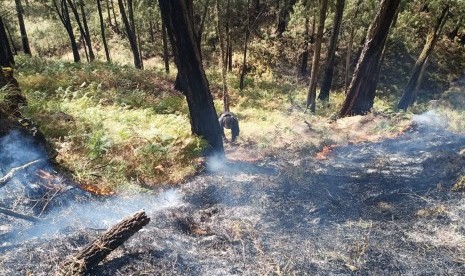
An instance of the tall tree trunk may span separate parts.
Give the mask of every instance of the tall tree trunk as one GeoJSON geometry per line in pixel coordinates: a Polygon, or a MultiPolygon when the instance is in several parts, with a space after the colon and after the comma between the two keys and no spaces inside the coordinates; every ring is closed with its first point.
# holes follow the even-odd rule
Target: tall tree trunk
{"type": "Polygon", "coordinates": [[[247,10],[246,8],[247,16],[247,20],[245,32],[244,48],[243,53],[243,60],[240,77],[239,87],[241,91],[243,90],[244,86],[244,81],[247,69],[247,56],[248,44],[250,33],[250,25],[251,21],[250,16],[250,0],[247,0],[247,10]]]}
{"type": "Polygon", "coordinates": [[[326,18],[326,14],[328,5],[328,0],[320,0],[319,13],[319,18],[316,37],[316,41],[314,47],[314,52],[311,71],[309,87],[307,97],[306,107],[308,110],[309,106],[312,113],[315,113],[315,108],[316,90],[318,78],[321,47],[323,36],[324,26],[326,18]]]}
{"type": "Polygon", "coordinates": [[[320,90],[319,99],[325,101],[329,100],[329,94],[331,87],[333,78],[334,70],[334,66],[336,47],[338,39],[344,10],[345,0],[336,0],[336,8],[334,16],[334,22],[333,31],[331,36],[330,43],[328,51],[328,56],[325,68],[324,76],[320,90]]]}
{"type": "Polygon", "coordinates": [[[5,30],[5,26],[3,20],[3,19],[0,15],[0,66],[3,67],[9,67],[13,65],[14,63],[14,58],[11,51],[10,44],[9,46],[7,35],[5,30]]]}
{"type": "Polygon", "coordinates": [[[369,29],[368,35],[361,55],[357,65],[346,97],[342,107],[339,113],[340,117],[365,114],[371,110],[374,101],[376,88],[379,76],[380,65],[382,54],[389,31],[391,23],[396,13],[400,0],[382,0],[379,11],[369,29]]]}
{"type": "Polygon", "coordinates": [[[15,0],[16,7],[19,25],[20,29],[21,37],[23,52],[28,55],[31,55],[31,52],[27,34],[23,17],[24,11],[21,1],[22,0],[15,0]]]}
{"type": "Polygon", "coordinates": [[[433,29],[428,35],[424,46],[422,51],[417,60],[412,70],[409,81],[405,89],[402,97],[399,102],[397,107],[400,109],[406,110],[415,100],[418,89],[421,83],[420,78],[422,70],[424,71],[428,58],[433,50],[438,39],[441,33],[443,27],[447,19],[449,12],[449,6],[447,5],[443,10],[435,25],[433,29]]]}
{"type": "Polygon", "coordinates": [[[160,11],[167,28],[173,51],[180,78],[183,84],[183,92],[186,97],[188,103],[190,115],[192,132],[204,138],[210,146],[204,154],[210,156],[216,154],[224,157],[224,150],[220,127],[205,73],[202,64],[200,52],[197,45],[191,18],[189,15],[188,5],[193,3],[189,0],[187,4],[185,0],[159,0],[160,11]]]}
{"type": "Polygon", "coordinates": [[[277,27],[275,33],[277,36],[281,36],[286,30],[288,22],[289,22],[290,16],[293,10],[293,8],[297,1],[295,0],[286,0],[284,5],[279,11],[277,27]]]}
{"type": "Polygon", "coordinates": [[[91,37],[87,21],[85,9],[84,5],[84,0],[79,0],[79,3],[81,11],[82,21],[85,33],[85,38],[87,46],[88,46],[89,56],[91,62],[95,60],[95,55],[93,51],[91,37]]]}
{"type": "Polygon", "coordinates": [[[101,0],[97,0],[97,5],[100,23],[100,27],[102,39],[104,47],[106,58],[107,62],[111,62],[110,54],[105,34],[105,28],[104,21],[103,17],[101,4],[101,0]]]}
{"type": "Polygon", "coordinates": [[[52,0],[52,3],[61,21],[67,32],[70,42],[73,54],[74,62],[80,62],[80,56],[73,29],[70,18],[68,4],[66,0],[56,0],[52,0]],[[57,1],[61,1],[60,2],[59,5],[57,1]]]}
{"type": "MultiPolygon", "coordinates": [[[[215,5],[217,29],[219,39],[220,49],[220,62],[222,82],[223,104],[223,112],[229,112],[230,108],[229,107],[229,97],[227,83],[227,56],[225,46],[225,36],[223,28],[222,19],[223,18],[220,7],[219,0],[215,0],[215,5]]],[[[228,1],[229,6],[229,0],[228,1]]]]}
{"type": "Polygon", "coordinates": [[[137,40],[134,27],[134,24],[132,8],[132,0],[127,0],[128,10],[129,16],[132,17],[131,23],[129,20],[127,15],[126,14],[126,10],[124,5],[123,0],[118,0],[118,3],[121,15],[130,44],[133,55],[134,63],[135,67],[139,69],[142,69],[142,64],[138,49],[137,40]]]}
{"type": "Polygon", "coordinates": [[[161,24],[162,32],[163,51],[163,57],[165,69],[166,74],[169,74],[170,70],[169,60],[168,41],[167,36],[167,32],[165,24],[162,19],[162,26],[161,24]]]}

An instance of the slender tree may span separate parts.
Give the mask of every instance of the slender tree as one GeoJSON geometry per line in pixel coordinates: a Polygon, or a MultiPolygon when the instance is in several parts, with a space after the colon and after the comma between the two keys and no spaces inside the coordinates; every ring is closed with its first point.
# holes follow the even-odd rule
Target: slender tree
{"type": "Polygon", "coordinates": [[[311,71],[309,88],[308,90],[306,106],[307,110],[310,107],[311,112],[314,113],[315,112],[315,108],[316,90],[318,78],[321,47],[323,36],[324,26],[326,18],[326,14],[328,5],[328,0],[320,0],[319,7],[319,18],[317,30],[316,39],[314,47],[314,52],[311,71]]]}
{"type": "Polygon", "coordinates": [[[70,42],[73,54],[74,62],[80,62],[80,56],[73,29],[71,22],[69,11],[68,4],[66,0],[52,0],[53,7],[60,19],[67,32],[70,42]]]}
{"type": "Polygon", "coordinates": [[[334,23],[329,46],[328,51],[328,55],[325,67],[325,72],[324,72],[322,84],[320,89],[319,100],[327,101],[329,98],[329,94],[331,87],[333,78],[334,70],[335,55],[338,38],[341,25],[342,21],[342,18],[344,10],[345,0],[336,0],[336,7],[334,17],[334,23]]]}
{"type": "MultiPolygon", "coordinates": [[[[230,0],[227,0],[226,13],[225,17],[226,23],[225,29],[226,41],[226,51],[227,51],[226,55],[226,59],[225,63],[227,64],[228,70],[230,73],[232,70],[232,58],[233,50],[231,37],[230,22],[231,21],[230,16],[231,18],[230,11],[231,9],[230,0]]],[[[257,0],[258,4],[260,2],[257,0]]]]}
{"type": "Polygon", "coordinates": [[[197,46],[192,19],[189,8],[192,4],[191,0],[159,0],[159,5],[163,20],[167,28],[173,51],[181,82],[184,89],[182,91],[186,97],[189,108],[192,132],[204,138],[210,146],[207,150],[206,155],[218,154],[222,157],[224,154],[223,143],[221,135],[221,131],[207,79],[202,64],[200,51],[197,46]]]}
{"type": "MultiPolygon", "coordinates": [[[[81,34],[81,38],[84,42],[87,47],[84,48],[86,56],[88,61],[93,61],[95,58],[92,47],[90,38],[90,34],[87,33],[80,16],[78,11],[76,3],[71,0],[67,0],[69,6],[71,10],[72,11],[81,34]]],[[[88,32],[88,27],[87,30],[88,32]]]]}
{"type": "Polygon", "coordinates": [[[308,67],[309,49],[310,38],[309,21],[308,11],[306,11],[305,14],[305,22],[304,41],[302,47],[302,52],[300,55],[300,63],[298,71],[298,75],[299,77],[303,77],[307,76],[308,67]]]}
{"type": "Polygon", "coordinates": [[[376,88],[379,76],[380,65],[382,54],[392,21],[396,13],[400,0],[382,0],[379,11],[370,27],[362,53],[358,62],[346,97],[342,107],[339,113],[340,117],[365,114],[371,110],[374,101],[376,88]]]}
{"type": "Polygon", "coordinates": [[[290,14],[293,12],[293,8],[297,1],[295,0],[286,0],[284,1],[284,5],[280,10],[278,16],[278,24],[277,22],[276,32],[275,32],[277,36],[281,36],[286,30],[290,18],[290,14]]]}
{"type": "Polygon", "coordinates": [[[120,30],[119,23],[118,25],[118,20],[116,14],[113,0],[109,0],[110,2],[111,10],[113,15],[114,21],[114,25],[117,33],[121,33],[120,30]]]}
{"type": "Polygon", "coordinates": [[[130,43],[131,49],[133,54],[134,64],[137,69],[142,69],[142,63],[139,50],[138,51],[138,46],[136,33],[133,14],[133,4],[132,0],[127,0],[128,16],[126,13],[126,9],[123,0],[118,0],[118,3],[123,23],[124,23],[127,36],[130,43]],[[129,19],[128,17],[129,14],[129,19]]]}
{"type": "Polygon", "coordinates": [[[250,13],[250,0],[247,0],[247,7],[246,11],[247,15],[247,19],[245,29],[245,35],[243,51],[243,60],[241,70],[239,86],[240,90],[243,90],[244,86],[244,82],[247,69],[247,55],[248,45],[250,33],[250,26],[251,22],[250,13]]]}
{"type": "Polygon", "coordinates": [[[22,5],[21,0],[15,0],[15,2],[17,13],[20,30],[23,52],[28,55],[31,55],[31,51],[30,49],[29,42],[27,34],[23,16],[24,14],[24,9],[22,5]]]}
{"type": "Polygon", "coordinates": [[[170,70],[169,57],[168,45],[167,32],[166,27],[162,19],[162,24],[161,26],[162,30],[162,34],[163,52],[163,57],[165,69],[166,74],[169,74],[170,70]]]}
{"type": "Polygon", "coordinates": [[[97,0],[97,5],[100,23],[100,29],[103,43],[106,57],[107,62],[111,62],[110,54],[109,49],[107,43],[105,32],[105,28],[104,21],[103,17],[101,4],[101,0],[97,0]]]}
{"type": "Polygon", "coordinates": [[[397,107],[400,109],[406,110],[415,100],[417,92],[421,84],[421,81],[424,74],[428,58],[433,50],[438,39],[441,33],[443,27],[448,17],[449,11],[449,7],[447,4],[442,11],[441,15],[438,18],[434,27],[430,32],[427,37],[426,42],[421,53],[418,58],[411,72],[409,81],[405,89],[402,97],[399,102],[397,107]]]}
{"type": "Polygon", "coordinates": [[[85,9],[85,5],[84,0],[78,0],[78,3],[80,7],[81,12],[82,22],[84,30],[85,36],[85,40],[88,47],[90,61],[96,60],[95,59],[95,55],[93,51],[92,44],[91,36],[88,25],[87,20],[86,12],[85,9]]]}
{"type": "MultiPolygon", "coordinates": [[[[353,23],[354,22],[348,22],[349,26],[349,39],[347,49],[347,51],[345,68],[344,85],[344,89],[346,93],[349,85],[350,72],[352,55],[353,43],[356,32],[356,29],[353,23]]],[[[352,20],[354,21],[357,19],[360,9],[360,4],[361,6],[363,0],[357,0],[354,15],[352,20]]]]}
{"type": "Polygon", "coordinates": [[[17,48],[14,41],[9,27],[8,24],[5,24],[5,29],[8,37],[12,52],[13,55],[17,55],[17,48]]]}
{"type": "Polygon", "coordinates": [[[216,14],[217,31],[219,39],[220,49],[220,59],[219,57],[220,62],[222,81],[223,105],[224,111],[227,112],[229,111],[229,99],[227,83],[227,56],[225,46],[225,32],[224,27],[222,23],[222,18],[223,18],[220,6],[219,0],[216,0],[215,10],[216,14]]]}

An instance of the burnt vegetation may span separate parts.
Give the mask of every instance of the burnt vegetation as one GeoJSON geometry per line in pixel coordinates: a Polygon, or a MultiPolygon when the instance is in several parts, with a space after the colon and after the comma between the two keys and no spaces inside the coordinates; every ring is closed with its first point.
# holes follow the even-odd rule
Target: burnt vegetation
{"type": "Polygon", "coordinates": [[[465,126],[465,26],[463,1],[345,0],[293,0],[271,1],[249,0],[3,0],[0,7],[0,275],[410,275],[465,275],[465,266],[465,126]]]}

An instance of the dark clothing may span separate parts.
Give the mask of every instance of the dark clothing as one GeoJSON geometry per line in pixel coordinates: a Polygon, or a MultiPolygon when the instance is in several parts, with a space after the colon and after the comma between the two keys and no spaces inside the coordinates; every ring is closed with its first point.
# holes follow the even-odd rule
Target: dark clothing
{"type": "Polygon", "coordinates": [[[232,135],[232,141],[234,142],[239,134],[240,131],[237,117],[233,113],[229,112],[224,112],[220,115],[219,120],[219,121],[222,131],[222,135],[225,139],[226,137],[224,133],[224,128],[229,129],[231,129],[232,135]]]}

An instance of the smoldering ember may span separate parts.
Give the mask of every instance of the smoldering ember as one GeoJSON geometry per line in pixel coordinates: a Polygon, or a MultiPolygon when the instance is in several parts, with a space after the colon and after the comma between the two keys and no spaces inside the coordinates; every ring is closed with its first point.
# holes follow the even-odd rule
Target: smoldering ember
{"type": "Polygon", "coordinates": [[[465,6],[465,1],[337,0],[333,1],[183,0],[136,1],[130,0],[42,0],[38,1],[2,0],[0,6],[0,276],[33,275],[182,275],[465,275],[465,6]]]}

